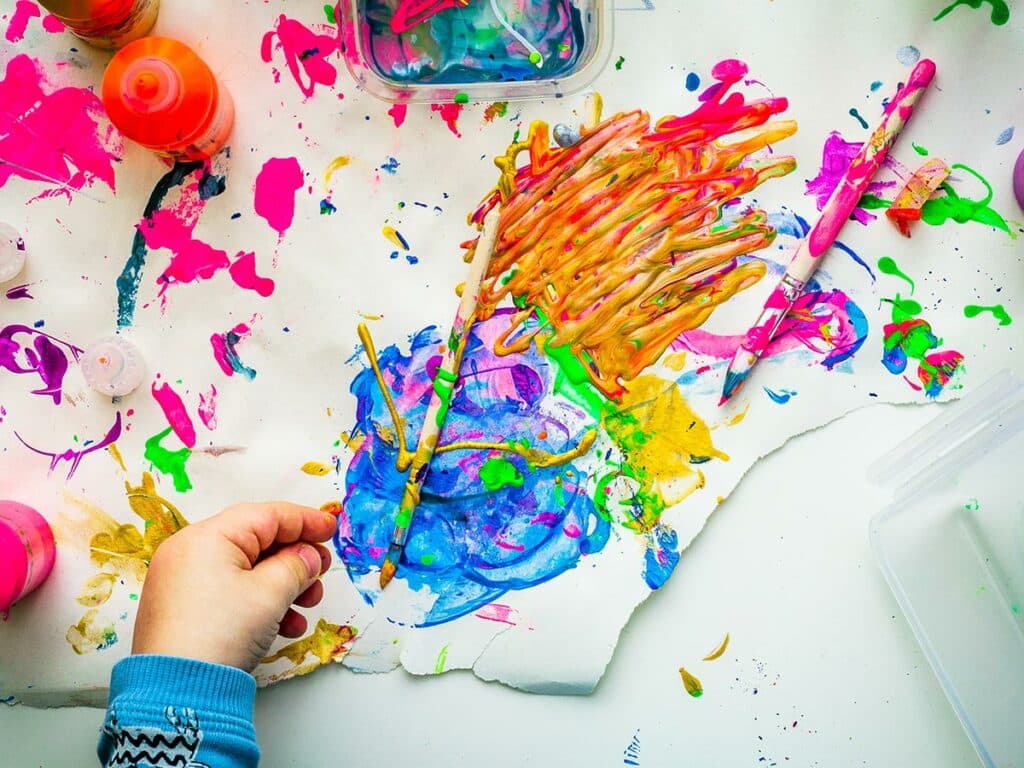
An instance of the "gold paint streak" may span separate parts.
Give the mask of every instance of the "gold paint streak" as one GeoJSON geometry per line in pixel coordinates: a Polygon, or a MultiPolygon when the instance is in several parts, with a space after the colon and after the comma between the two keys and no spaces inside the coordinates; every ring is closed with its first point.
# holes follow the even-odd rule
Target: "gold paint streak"
{"type": "Polygon", "coordinates": [[[382,230],[382,234],[386,238],[394,245],[398,248],[404,249],[405,248],[398,236],[395,228],[389,225],[385,225],[382,230]]]}
{"type": "Polygon", "coordinates": [[[329,474],[331,470],[331,468],[319,462],[313,461],[308,461],[301,466],[300,468],[303,473],[314,476],[325,476],[329,474]]]}
{"type": "Polygon", "coordinates": [[[111,444],[106,448],[110,454],[114,459],[123,472],[127,473],[127,469],[121,453],[115,444],[111,444]]]}
{"type": "Polygon", "coordinates": [[[543,468],[561,465],[581,457],[587,453],[596,441],[597,429],[590,429],[583,436],[576,447],[564,452],[556,454],[512,442],[461,441],[439,446],[435,452],[439,454],[459,450],[494,450],[516,454],[524,458],[534,468],[543,468]]]}
{"type": "Polygon", "coordinates": [[[94,608],[86,612],[77,624],[71,626],[67,631],[65,638],[77,655],[83,655],[93,651],[98,647],[106,642],[107,637],[114,634],[113,622],[106,617],[100,616],[98,610],[94,608]]]}
{"type": "Polygon", "coordinates": [[[341,433],[340,438],[347,448],[353,451],[358,451],[365,441],[366,436],[362,434],[353,436],[347,431],[341,433]]]}
{"type": "Polygon", "coordinates": [[[750,405],[749,400],[742,411],[735,414],[727,421],[727,426],[731,427],[736,425],[743,421],[749,411],[750,405]]]}
{"type": "Polygon", "coordinates": [[[341,168],[347,166],[350,162],[350,158],[347,156],[337,156],[326,168],[324,174],[324,188],[326,192],[330,192],[330,183],[332,175],[341,168]]]}
{"type": "Polygon", "coordinates": [[[332,500],[321,505],[319,510],[337,516],[343,511],[343,503],[339,500],[332,500]]]}
{"type": "Polygon", "coordinates": [[[586,129],[591,130],[597,126],[601,121],[603,110],[603,98],[599,92],[595,90],[587,94],[585,98],[585,109],[586,117],[583,124],[586,129]]]}
{"type": "Polygon", "coordinates": [[[684,369],[686,360],[686,352],[677,352],[673,353],[667,354],[661,359],[660,363],[670,370],[677,372],[680,372],[684,369]]]}
{"type": "Polygon", "coordinates": [[[684,667],[680,667],[679,672],[684,686],[688,694],[695,698],[700,697],[703,693],[703,688],[700,680],[687,671],[684,667]]]}
{"type": "Polygon", "coordinates": [[[405,438],[405,426],[404,421],[399,415],[390,391],[383,377],[374,343],[371,335],[366,325],[361,323],[357,328],[358,335],[363,345],[394,425],[397,442],[398,456],[396,460],[396,467],[401,472],[408,470],[413,460],[414,454],[408,450],[405,438]]]}
{"type": "Polygon", "coordinates": [[[712,661],[721,657],[727,650],[730,640],[730,634],[727,632],[722,642],[711,652],[702,659],[705,661],[712,661]]]}
{"type": "Polygon", "coordinates": [[[268,664],[283,658],[288,659],[292,664],[297,666],[303,663],[310,654],[316,659],[313,668],[341,658],[348,650],[347,646],[355,637],[357,633],[356,629],[350,626],[329,623],[326,619],[321,618],[313,631],[307,636],[285,646],[275,653],[263,659],[261,663],[268,664]]]}
{"type": "Polygon", "coordinates": [[[357,311],[357,315],[366,320],[374,321],[378,321],[383,319],[384,315],[366,313],[361,311],[357,311]]]}
{"type": "Polygon", "coordinates": [[[107,602],[111,596],[114,584],[117,578],[116,574],[101,572],[89,578],[85,583],[83,590],[76,599],[81,605],[88,607],[96,607],[107,602]]]}

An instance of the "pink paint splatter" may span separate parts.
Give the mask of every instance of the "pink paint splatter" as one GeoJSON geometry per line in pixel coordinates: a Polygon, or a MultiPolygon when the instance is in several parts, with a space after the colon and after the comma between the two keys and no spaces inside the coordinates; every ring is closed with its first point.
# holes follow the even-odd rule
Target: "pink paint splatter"
{"type": "Polygon", "coordinates": [[[42,25],[45,31],[52,34],[55,34],[64,32],[66,28],[62,21],[52,14],[47,13],[43,18],[42,25]]]}
{"type": "Polygon", "coordinates": [[[455,103],[447,103],[443,104],[431,104],[431,111],[439,113],[451,132],[458,137],[462,137],[458,129],[457,122],[463,110],[463,105],[455,103]]]}
{"type": "Polygon", "coordinates": [[[168,383],[159,384],[155,382],[152,386],[152,395],[162,409],[167,420],[174,432],[187,448],[194,448],[196,444],[196,432],[192,420],[187,411],[181,397],[174,391],[168,383]]]}
{"type": "Polygon", "coordinates": [[[275,283],[272,279],[259,276],[256,272],[255,255],[252,251],[239,254],[236,260],[229,268],[229,274],[237,285],[243,289],[252,290],[263,297],[269,297],[275,289],[275,283]]]}
{"type": "Polygon", "coordinates": [[[395,127],[398,128],[403,124],[407,116],[408,105],[395,103],[389,110],[387,114],[392,117],[395,127]]]}
{"type": "Polygon", "coordinates": [[[282,237],[292,223],[295,211],[295,194],[304,185],[304,175],[297,159],[293,157],[288,158],[272,158],[266,161],[256,179],[254,204],[256,213],[266,220],[269,225],[282,237]]]}
{"type": "Polygon", "coordinates": [[[120,136],[107,120],[100,99],[90,89],[66,87],[47,92],[45,79],[40,63],[21,53],[8,62],[4,78],[0,82],[0,168],[0,188],[13,176],[53,185],[39,197],[71,194],[99,180],[113,190],[115,186],[114,162],[124,149],[120,136]]]}
{"type": "Polygon", "coordinates": [[[581,536],[582,532],[579,526],[574,523],[568,523],[563,529],[563,533],[569,538],[575,539],[581,536]]]}
{"type": "Polygon", "coordinates": [[[13,43],[18,42],[22,40],[27,29],[28,24],[31,19],[40,17],[41,11],[36,3],[26,0],[17,0],[15,11],[11,16],[5,36],[6,40],[13,43]]]}
{"type": "Polygon", "coordinates": [[[518,611],[510,606],[504,604],[492,603],[482,608],[474,614],[478,618],[514,626],[518,625],[518,611]]]}
{"type": "Polygon", "coordinates": [[[114,423],[103,438],[97,441],[85,441],[86,448],[70,448],[58,453],[37,448],[25,441],[18,432],[14,432],[15,437],[29,450],[36,454],[46,456],[50,458],[49,472],[52,473],[63,460],[70,464],[67,479],[71,479],[77,470],[80,463],[87,455],[101,450],[114,443],[119,439],[122,429],[122,420],[120,412],[116,412],[114,423]]]}
{"type": "Polygon", "coordinates": [[[236,348],[237,344],[251,335],[251,330],[249,326],[243,323],[236,325],[233,329],[222,334],[213,334],[210,339],[216,361],[226,375],[232,376],[237,372],[252,381],[256,375],[256,370],[244,365],[238,355],[236,348]]]}
{"type": "MultiPolygon", "coordinates": [[[[279,18],[275,28],[264,35],[261,48],[261,57],[266,62],[272,62],[275,50],[282,51],[288,70],[304,95],[310,97],[318,84],[333,88],[337,78],[337,67],[328,60],[328,56],[340,51],[340,33],[325,24],[324,28],[331,30],[331,34],[317,34],[301,23],[282,14],[279,18]]],[[[279,81],[279,73],[275,66],[274,71],[275,82],[279,81]]]]}
{"type": "Polygon", "coordinates": [[[201,420],[205,427],[210,431],[216,430],[217,425],[217,418],[216,411],[217,403],[216,399],[217,395],[217,391],[215,386],[211,384],[209,393],[199,393],[199,402],[198,412],[201,420]]]}
{"type": "MultiPolygon", "coordinates": [[[[817,176],[806,182],[806,194],[815,198],[817,209],[821,211],[844,175],[862,146],[862,142],[846,142],[837,131],[833,131],[824,143],[822,153],[822,165],[817,176]]],[[[872,181],[866,189],[866,193],[876,195],[887,188],[895,186],[895,181],[872,181]]],[[[854,220],[865,225],[878,217],[862,208],[857,207],[851,215],[854,220]]]]}

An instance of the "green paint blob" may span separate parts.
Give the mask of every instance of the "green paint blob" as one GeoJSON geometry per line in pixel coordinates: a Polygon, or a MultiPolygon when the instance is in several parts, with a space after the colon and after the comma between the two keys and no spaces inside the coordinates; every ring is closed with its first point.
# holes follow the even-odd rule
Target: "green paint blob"
{"type": "Polygon", "coordinates": [[[932,21],[938,21],[950,13],[959,6],[966,5],[974,9],[980,9],[984,3],[990,3],[992,7],[990,19],[993,24],[999,26],[1006,24],[1010,16],[1010,10],[1008,4],[1003,0],[956,0],[952,4],[943,9],[932,21]]]}
{"type": "Polygon", "coordinates": [[[485,462],[479,471],[479,477],[488,491],[497,491],[508,486],[519,487],[524,486],[524,476],[513,463],[503,458],[491,458],[485,462]]]}
{"type": "Polygon", "coordinates": [[[948,182],[944,182],[940,188],[947,194],[926,201],[921,212],[921,219],[932,226],[938,226],[950,219],[962,224],[972,221],[999,229],[1010,235],[1009,226],[1003,217],[988,205],[994,196],[992,186],[981,174],[962,164],[953,164],[950,168],[963,170],[972,175],[985,186],[987,193],[983,199],[977,201],[959,196],[948,182]]]}
{"type": "Polygon", "coordinates": [[[974,305],[967,305],[964,309],[964,315],[968,318],[973,318],[984,312],[989,312],[998,320],[1001,327],[1012,324],[1012,319],[1002,304],[997,304],[988,306],[974,305]]]}
{"type": "Polygon", "coordinates": [[[529,56],[529,60],[532,64],[536,65],[540,65],[542,61],[542,55],[537,51],[532,51],[529,56]]]}
{"type": "Polygon", "coordinates": [[[405,509],[401,509],[396,518],[396,526],[404,528],[408,528],[412,520],[412,510],[405,509]]]}
{"type": "Polygon", "coordinates": [[[882,301],[889,303],[893,305],[892,321],[895,323],[902,323],[912,319],[923,312],[921,305],[917,302],[911,299],[902,299],[898,293],[894,299],[882,299],[882,301]]]}
{"type": "Polygon", "coordinates": [[[193,487],[186,470],[186,463],[193,451],[186,447],[176,451],[169,450],[161,445],[162,441],[171,434],[173,428],[169,427],[166,430],[148,439],[145,444],[144,458],[151,463],[154,468],[161,473],[172,477],[175,490],[179,492],[185,492],[193,487]]]}
{"type": "Polygon", "coordinates": [[[430,566],[435,560],[435,556],[431,554],[423,554],[420,559],[421,564],[425,566],[430,566]]]}
{"type": "Polygon", "coordinates": [[[454,103],[459,104],[467,104],[469,101],[469,97],[467,93],[463,92],[455,93],[454,99],[454,103]]]}
{"type": "Polygon", "coordinates": [[[925,148],[915,143],[912,143],[912,147],[916,153],[922,156],[929,156],[929,151],[925,148]]]}
{"type": "Polygon", "coordinates": [[[614,65],[614,66],[617,71],[621,70],[625,60],[624,56],[619,56],[614,65]]]}
{"type": "Polygon", "coordinates": [[[129,593],[129,599],[136,601],[139,599],[139,595],[136,593],[129,593]]]}
{"type": "Polygon", "coordinates": [[[336,24],[337,22],[334,6],[328,4],[323,5],[323,10],[327,20],[331,24],[336,24]]]}
{"type": "Polygon", "coordinates": [[[891,202],[870,194],[864,194],[858,202],[857,207],[867,210],[885,209],[891,207],[891,202]]]}
{"type": "Polygon", "coordinates": [[[442,674],[444,671],[446,663],[448,651],[448,645],[446,644],[440,651],[437,657],[434,669],[434,674],[442,674]]]}
{"type": "Polygon", "coordinates": [[[913,294],[915,287],[914,281],[899,269],[896,263],[891,257],[886,256],[880,258],[877,263],[878,268],[880,272],[900,278],[907,282],[910,286],[911,294],[913,294]]]}

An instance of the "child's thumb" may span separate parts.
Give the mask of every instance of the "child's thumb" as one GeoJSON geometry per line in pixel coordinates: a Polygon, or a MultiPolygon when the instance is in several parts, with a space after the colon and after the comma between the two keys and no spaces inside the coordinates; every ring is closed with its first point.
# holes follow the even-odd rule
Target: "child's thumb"
{"type": "Polygon", "coordinates": [[[321,555],[317,548],[307,543],[296,543],[281,549],[255,566],[253,572],[269,595],[279,602],[282,613],[319,577],[322,566],[321,555]]]}

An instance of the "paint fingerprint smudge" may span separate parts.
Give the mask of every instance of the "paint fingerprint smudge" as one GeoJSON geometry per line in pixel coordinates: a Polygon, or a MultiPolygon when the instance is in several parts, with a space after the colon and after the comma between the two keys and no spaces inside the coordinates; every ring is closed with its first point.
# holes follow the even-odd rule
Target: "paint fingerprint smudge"
{"type": "Polygon", "coordinates": [[[15,176],[52,185],[37,197],[43,198],[64,195],[70,199],[74,193],[98,181],[115,190],[114,164],[123,153],[123,144],[119,134],[108,121],[99,98],[90,89],[69,87],[50,89],[40,62],[20,53],[7,63],[5,75],[0,83],[0,188],[15,176]]]}
{"type": "Polygon", "coordinates": [[[254,209],[281,238],[293,223],[295,209],[295,194],[304,186],[304,174],[295,156],[285,158],[270,158],[263,165],[256,179],[254,193],[254,209]]]}
{"type": "Polygon", "coordinates": [[[199,400],[198,413],[203,424],[210,431],[214,431],[217,426],[217,416],[216,412],[217,404],[217,390],[215,386],[211,384],[209,392],[199,394],[199,400]]]}

